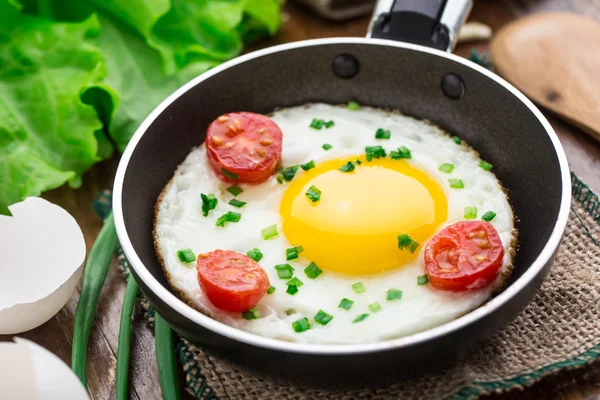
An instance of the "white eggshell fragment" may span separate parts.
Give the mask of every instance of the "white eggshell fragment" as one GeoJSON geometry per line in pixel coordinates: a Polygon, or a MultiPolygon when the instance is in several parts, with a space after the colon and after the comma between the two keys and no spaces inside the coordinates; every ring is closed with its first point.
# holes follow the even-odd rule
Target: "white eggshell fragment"
{"type": "Polygon", "coordinates": [[[41,198],[30,197],[23,201],[8,207],[12,216],[0,216],[0,334],[15,334],[35,328],[52,318],[66,303],[73,293],[81,276],[86,250],[83,234],[75,219],[62,208],[41,198]]]}
{"type": "Polygon", "coordinates": [[[79,380],[67,365],[55,355],[42,347],[30,341],[20,338],[14,338],[15,342],[0,343],[0,391],[2,398],[25,400],[80,400],[89,399],[87,392],[79,380]]]}

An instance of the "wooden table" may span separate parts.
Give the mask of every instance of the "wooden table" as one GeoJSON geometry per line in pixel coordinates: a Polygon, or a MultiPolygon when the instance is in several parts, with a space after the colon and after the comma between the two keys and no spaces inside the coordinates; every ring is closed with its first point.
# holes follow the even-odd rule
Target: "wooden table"
{"type": "MultiPolygon", "coordinates": [[[[115,397],[114,379],[120,311],[126,283],[118,271],[116,260],[113,261],[96,314],[95,325],[90,336],[88,376],[90,393],[93,399],[110,399],[115,397]]],[[[85,235],[88,252],[102,224],[92,210],[90,205],[98,192],[111,187],[118,159],[115,158],[97,165],[84,175],[84,185],[76,191],[64,187],[46,194],[47,199],[65,208],[74,216],[81,226],[85,235]]],[[[527,13],[551,10],[569,10],[585,14],[600,21],[600,0],[475,0],[476,4],[470,19],[488,23],[495,31],[508,22],[527,13]]],[[[300,6],[286,4],[284,24],[280,33],[275,38],[264,41],[254,46],[258,48],[280,43],[320,37],[349,36],[364,36],[370,17],[363,17],[347,22],[332,23],[318,18],[300,6]]],[[[496,399],[532,399],[543,398],[600,400],[600,361],[591,368],[581,369],[546,378],[526,391],[488,397],[496,399]]],[[[132,399],[161,399],[161,394],[155,360],[153,335],[138,309],[135,314],[133,325],[130,395],[132,399]]],[[[581,132],[546,113],[562,142],[573,170],[596,191],[600,193],[600,145],[581,132]]],[[[60,313],[41,327],[21,335],[40,344],[54,353],[66,362],[70,364],[74,313],[78,297],[77,293],[60,313]]],[[[466,57],[471,47],[486,51],[486,43],[461,46],[455,52],[466,57]]],[[[6,336],[0,336],[0,340],[11,340],[6,336]]]]}

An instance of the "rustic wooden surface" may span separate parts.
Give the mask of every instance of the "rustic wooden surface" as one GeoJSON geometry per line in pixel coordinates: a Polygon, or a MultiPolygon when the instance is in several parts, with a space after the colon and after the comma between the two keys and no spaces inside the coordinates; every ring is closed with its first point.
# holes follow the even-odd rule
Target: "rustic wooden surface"
{"type": "MultiPolygon", "coordinates": [[[[115,360],[121,304],[125,289],[125,282],[119,274],[116,261],[113,260],[96,315],[95,324],[90,337],[88,375],[89,389],[93,399],[114,399],[115,360]]],[[[98,192],[111,187],[117,162],[116,158],[97,165],[84,175],[84,186],[75,191],[65,187],[45,194],[47,199],[60,205],[69,211],[80,224],[85,235],[88,252],[102,224],[89,206],[98,192]]],[[[487,23],[495,30],[514,19],[533,12],[553,10],[569,10],[588,15],[600,21],[600,0],[477,0],[470,19],[487,23]]],[[[600,400],[600,363],[596,363],[595,367],[577,370],[546,378],[534,386],[523,391],[515,391],[502,395],[488,396],[494,399],[543,399],[600,400]]],[[[298,6],[288,3],[285,7],[285,23],[277,37],[260,43],[254,47],[262,47],[279,43],[319,37],[350,36],[364,36],[369,17],[365,17],[346,22],[333,23],[320,19],[298,6]]],[[[138,308],[134,316],[130,381],[130,398],[139,400],[160,399],[161,395],[155,360],[153,335],[138,308]]],[[[600,145],[580,131],[546,113],[557,132],[566,151],[573,170],[596,191],[600,193],[600,145]]],[[[41,327],[20,335],[36,342],[53,352],[65,362],[70,363],[72,339],[73,321],[78,295],[76,294],[59,314],[41,327]]],[[[470,48],[474,47],[481,51],[487,51],[487,43],[459,46],[456,53],[467,56],[470,48]]],[[[8,336],[0,336],[0,340],[11,340],[8,336]]]]}

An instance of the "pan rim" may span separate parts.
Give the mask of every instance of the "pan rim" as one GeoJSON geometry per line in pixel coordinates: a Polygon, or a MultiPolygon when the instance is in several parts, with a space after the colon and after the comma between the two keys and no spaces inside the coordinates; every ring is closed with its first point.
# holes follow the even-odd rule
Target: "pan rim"
{"type": "Polygon", "coordinates": [[[116,173],[113,190],[113,210],[115,226],[120,243],[137,277],[170,308],[186,319],[224,337],[243,343],[271,350],[312,355],[331,355],[335,356],[382,352],[424,343],[459,330],[496,311],[529,285],[553,257],[563,237],[569,214],[571,198],[571,176],[565,152],[554,130],[538,108],[522,93],[509,83],[492,72],[468,60],[453,54],[417,45],[383,39],[361,38],[328,38],[300,41],[274,46],[243,55],[222,64],[202,74],[180,87],[156,107],[139,126],[122,155],[116,173]],[[560,208],[552,233],[545,246],[528,268],[515,282],[482,306],[456,319],[436,327],[411,335],[379,342],[358,344],[317,344],[290,342],[259,336],[224,324],[207,316],[192,308],[173,294],[154,277],[139,258],[129,238],[124,220],[122,206],[122,189],[127,168],[134,151],[144,134],[157,117],[174,101],[201,82],[233,66],[274,53],[299,48],[331,44],[363,44],[394,47],[427,53],[457,62],[482,74],[501,85],[522,102],[539,121],[553,144],[560,165],[562,189],[560,208]]]}

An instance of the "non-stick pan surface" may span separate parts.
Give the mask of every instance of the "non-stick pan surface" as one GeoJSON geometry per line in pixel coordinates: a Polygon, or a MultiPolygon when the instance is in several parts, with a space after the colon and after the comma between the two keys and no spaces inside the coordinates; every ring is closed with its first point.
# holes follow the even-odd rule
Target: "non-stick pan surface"
{"type": "Polygon", "coordinates": [[[114,193],[114,213],[119,238],[141,288],[161,315],[181,334],[193,342],[239,363],[274,376],[292,377],[324,382],[341,381],[358,383],[372,377],[396,376],[447,364],[463,356],[473,347],[511,320],[531,299],[550,268],[566,224],[570,200],[570,177],[565,155],[554,132],[539,111],[518,91],[492,73],[466,60],[437,50],[385,40],[348,38],[306,41],[279,46],[243,56],[214,69],[190,82],[162,103],[139,128],[123,156],[117,174],[114,193]],[[316,102],[341,104],[353,99],[362,104],[395,109],[407,115],[429,120],[464,139],[494,165],[494,171],[507,189],[517,217],[519,243],[514,272],[506,289],[480,308],[448,324],[414,335],[384,342],[360,345],[311,345],[285,342],[256,336],[224,325],[201,314],[180,301],[170,290],[154,251],[152,239],[153,208],[159,193],[192,148],[203,142],[207,125],[220,114],[233,111],[270,112],[277,108],[316,102]],[[351,78],[338,76],[332,68],[338,55],[351,55],[359,64],[359,71],[351,78]],[[463,83],[459,99],[450,98],[441,87],[447,74],[455,74],[463,83]]]}

